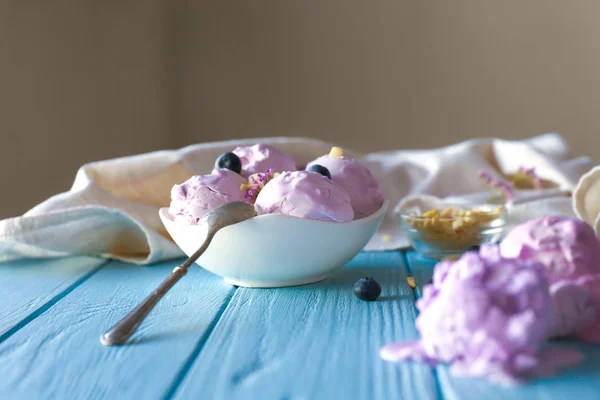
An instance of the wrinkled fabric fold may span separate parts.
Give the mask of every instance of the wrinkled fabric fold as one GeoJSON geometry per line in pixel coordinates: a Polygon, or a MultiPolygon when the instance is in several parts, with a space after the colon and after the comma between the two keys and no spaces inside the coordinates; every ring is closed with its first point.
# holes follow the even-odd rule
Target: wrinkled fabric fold
{"type": "MultiPolygon", "coordinates": [[[[300,167],[327,153],[333,145],[344,147],[344,143],[332,143],[306,138],[271,137],[209,143],[193,145],[177,150],[167,150],[86,164],[79,169],[71,189],[48,199],[21,216],[0,221],[0,261],[11,261],[22,258],[44,258],[77,254],[113,258],[140,264],[149,264],[183,255],[167,234],[158,217],[158,208],[169,206],[172,185],[184,182],[193,175],[210,173],[218,156],[237,147],[263,143],[274,145],[294,158],[300,167]]],[[[478,177],[479,169],[487,169],[496,174],[515,172],[520,166],[535,167],[537,174],[556,183],[561,188],[572,190],[581,176],[592,167],[587,158],[571,159],[564,141],[558,134],[547,134],[522,141],[511,141],[496,139],[470,140],[440,149],[387,151],[364,155],[345,148],[345,154],[359,159],[372,170],[391,205],[381,227],[366,247],[366,250],[388,250],[407,246],[409,241],[396,230],[393,212],[394,205],[407,195],[425,193],[443,197],[450,195],[459,196],[487,190],[478,177]]],[[[564,200],[557,208],[564,207],[564,200]]]]}

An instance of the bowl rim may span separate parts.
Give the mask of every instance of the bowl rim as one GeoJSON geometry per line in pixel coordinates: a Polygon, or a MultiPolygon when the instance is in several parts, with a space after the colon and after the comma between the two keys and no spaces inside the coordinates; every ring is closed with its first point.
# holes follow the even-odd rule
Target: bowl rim
{"type": "MultiPolygon", "coordinates": [[[[380,208],[370,215],[359,219],[355,219],[346,222],[342,222],[319,220],[305,218],[276,213],[258,215],[250,219],[251,220],[279,219],[282,220],[297,221],[299,220],[314,224],[327,224],[344,225],[346,226],[368,222],[380,218],[387,210],[389,206],[389,200],[385,199],[380,208]]],[[[169,221],[175,223],[173,216],[168,211],[169,207],[161,207],[159,210],[159,214],[161,218],[165,218],[169,221]]],[[[186,224],[182,226],[195,226],[200,227],[203,225],[197,224],[186,224]]]]}
{"type": "MultiPolygon", "coordinates": [[[[445,208],[452,208],[454,207],[463,209],[468,210],[475,208],[484,207],[495,208],[496,210],[501,209],[498,218],[494,220],[499,220],[506,221],[506,206],[488,203],[485,203],[474,206],[456,205],[448,204],[448,207],[438,208],[434,208],[441,211],[445,208]]],[[[418,206],[413,207],[409,207],[395,211],[395,214],[400,217],[404,221],[408,220],[415,221],[419,221],[424,220],[431,217],[426,217],[422,215],[411,215],[409,212],[418,206]]],[[[453,220],[456,218],[464,218],[460,216],[438,216],[438,219],[443,220],[453,220]]],[[[493,210],[488,212],[482,212],[485,214],[492,214],[493,210]]]]}
{"type": "MultiPolygon", "coordinates": [[[[502,209],[497,217],[485,222],[480,222],[479,224],[471,226],[472,233],[484,233],[487,231],[494,229],[500,229],[504,230],[508,225],[508,218],[505,205],[502,205],[485,203],[474,206],[477,207],[488,206],[491,208],[495,208],[502,207],[502,209]]],[[[396,218],[399,220],[401,229],[410,235],[421,235],[427,233],[427,231],[413,227],[410,223],[414,222],[422,222],[430,218],[419,215],[413,216],[405,212],[413,207],[401,210],[396,210],[396,218]]],[[[464,218],[457,216],[451,216],[447,217],[438,217],[439,220],[446,221],[454,221],[455,218],[464,218]]],[[[468,208],[463,205],[461,208],[468,208]]]]}

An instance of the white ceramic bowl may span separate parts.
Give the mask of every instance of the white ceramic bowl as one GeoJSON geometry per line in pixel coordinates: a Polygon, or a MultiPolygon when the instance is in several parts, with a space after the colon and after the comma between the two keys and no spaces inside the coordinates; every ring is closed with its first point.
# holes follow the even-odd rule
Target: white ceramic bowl
{"type": "MultiPolygon", "coordinates": [[[[329,222],[305,219],[279,214],[261,215],[231,226],[226,227],[217,232],[206,252],[196,262],[207,270],[224,278],[227,283],[238,286],[249,287],[277,287],[301,285],[312,283],[325,279],[334,271],[348,262],[363,249],[380,225],[388,206],[387,200],[380,209],[368,217],[343,223],[329,222]]],[[[187,225],[175,223],[167,208],[161,208],[159,212],[161,220],[174,241],[188,256],[194,253],[202,243],[206,234],[206,228],[201,225],[187,225]]]]}

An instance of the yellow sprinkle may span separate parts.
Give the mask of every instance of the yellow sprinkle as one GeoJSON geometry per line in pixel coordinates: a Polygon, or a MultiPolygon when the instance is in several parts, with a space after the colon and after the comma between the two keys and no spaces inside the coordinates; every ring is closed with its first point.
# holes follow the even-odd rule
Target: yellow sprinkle
{"type": "Polygon", "coordinates": [[[392,237],[391,236],[386,234],[387,235],[383,235],[383,241],[386,242],[390,242],[392,241],[392,237]]]}
{"type": "Polygon", "coordinates": [[[414,277],[410,276],[407,277],[407,282],[408,284],[412,289],[416,288],[416,285],[414,277]]]}
{"type": "Polygon", "coordinates": [[[332,157],[342,157],[344,153],[342,148],[333,146],[330,151],[329,156],[332,157]]]}

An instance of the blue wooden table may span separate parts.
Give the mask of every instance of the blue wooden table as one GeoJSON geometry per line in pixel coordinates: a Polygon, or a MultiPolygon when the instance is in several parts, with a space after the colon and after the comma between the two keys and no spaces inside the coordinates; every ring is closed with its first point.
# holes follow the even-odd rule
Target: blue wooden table
{"type": "Polygon", "coordinates": [[[518,389],[502,389],[478,379],[454,378],[445,366],[434,368],[418,363],[393,364],[380,359],[378,353],[381,346],[393,341],[417,339],[415,301],[422,285],[431,278],[433,263],[411,252],[362,253],[332,277],[320,283],[301,287],[277,289],[234,288],[201,268],[193,268],[157,306],[127,346],[106,348],[99,343],[99,336],[153,290],[181,260],[145,267],[85,257],[38,261],[29,261],[0,265],[0,399],[9,399],[324,399],[600,399],[600,347],[572,344],[587,353],[585,362],[552,378],[540,379],[518,389]],[[353,283],[362,276],[372,276],[383,285],[382,295],[378,301],[370,303],[357,300],[352,291],[353,283]],[[415,291],[407,285],[407,275],[414,275],[418,286],[415,291]]]}

